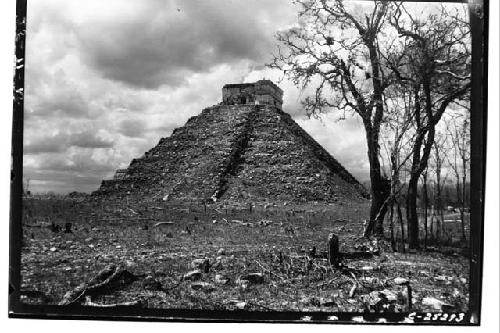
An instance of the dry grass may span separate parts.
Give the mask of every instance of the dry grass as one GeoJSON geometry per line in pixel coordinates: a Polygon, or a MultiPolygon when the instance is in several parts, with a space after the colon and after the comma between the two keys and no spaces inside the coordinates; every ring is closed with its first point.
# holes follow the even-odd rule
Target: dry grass
{"type": "Polygon", "coordinates": [[[342,252],[352,252],[362,233],[362,218],[367,215],[368,203],[355,203],[331,206],[286,206],[267,208],[240,209],[220,207],[216,209],[202,206],[137,206],[131,209],[88,204],[71,200],[49,199],[27,199],[25,205],[23,226],[24,234],[24,245],[22,253],[22,288],[32,295],[42,292],[47,298],[23,296],[23,301],[31,303],[57,303],[67,291],[88,280],[109,264],[121,265],[136,275],[149,276],[161,283],[162,290],[152,290],[145,285],[143,277],[126,288],[92,300],[101,303],[116,303],[141,299],[147,307],[157,308],[200,309],[224,309],[325,311],[407,311],[406,287],[393,284],[393,278],[400,277],[408,279],[413,290],[413,308],[422,311],[436,310],[421,304],[423,297],[433,297],[446,303],[455,311],[467,311],[468,259],[460,255],[431,252],[408,254],[387,252],[368,260],[346,260],[346,264],[355,277],[332,270],[325,259],[317,258],[309,260],[306,252],[315,245],[319,253],[326,250],[326,238],[331,231],[340,237],[342,252]],[[181,276],[190,270],[191,261],[198,258],[208,258],[213,265],[208,273],[200,279],[213,285],[214,291],[193,290],[189,281],[181,281],[181,276]],[[238,277],[251,272],[264,273],[264,283],[244,286],[237,283],[238,277]],[[381,304],[374,305],[371,297],[384,290],[395,295],[396,299],[382,309],[381,304]],[[53,233],[48,226],[53,222],[63,225],[67,222],[72,222],[73,234],[53,233]],[[229,278],[228,284],[215,284],[216,273],[229,278]],[[173,223],[154,228],[155,223],[168,221],[173,223]],[[354,295],[350,295],[355,281],[354,295]]]}

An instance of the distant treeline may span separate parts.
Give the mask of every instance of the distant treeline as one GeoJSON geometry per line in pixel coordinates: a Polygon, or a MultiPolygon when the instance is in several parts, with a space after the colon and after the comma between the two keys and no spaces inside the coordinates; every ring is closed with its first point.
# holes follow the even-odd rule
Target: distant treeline
{"type": "MultiPolygon", "coordinates": [[[[441,208],[445,208],[449,206],[457,207],[461,207],[461,198],[458,197],[456,188],[457,184],[455,183],[448,182],[441,186],[442,190],[442,207],[441,208]]],[[[427,185],[428,189],[428,196],[430,205],[434,205],[437,210],[441,207],[436,207],[436,186],[432,181],[427,185]]],[[[470,184],[468,181],[465,185],[465,207],[470,208],[470,184]]],[[[423,186],[419,183],[418,190],[418,195],[417,200],[419,208],[423,206],[422,200],[423,196],[423,186]]],[[[402,185],[401,197],[405,200],[406,196],[405,197],[406,192],[407,184],[402,185]]],[[[370,186],[369,180],[362,183],[365,188],[369,190],[370,186]]]]}

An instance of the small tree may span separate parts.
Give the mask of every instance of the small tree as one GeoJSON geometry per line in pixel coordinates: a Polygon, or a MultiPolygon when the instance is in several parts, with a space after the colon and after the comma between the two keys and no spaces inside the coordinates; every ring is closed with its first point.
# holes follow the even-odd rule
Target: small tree
{"type": "Polygon", "coordinates": [[[470,114],[469,110],[464,110],[463,114],[456,115],[448,122],[447,130],[452,146],[453,158],[452,160],[448,157],[449,164],[455,176],[456,194],[457,202],[459,206],[462,232],[462,241],[466,243],[467,239],[465,229],[465,211],[467,198],[466,187],[468,166],[470,159],[470,114]]]}
{"type": "Polygon", "coordinates": [[[444,232],[444,228],[443,195],[443,187],[446,182],[447,175],[443,175],[442,171],[445,158],[447,153],[445,145],[446,137],[445,135],[440,136],[434,141],[432,158],[433,168],[435,173],[433,203],[434,201],[434,207],[431,218],[431,236],[433,232],[433,221],[440,221],[436,227],[436,235],[438,242],[444,232]],[[435,215],[437,214],[439,218],[435,215]]]}
{"type": "Polygon", "coordinates": [[[412,115],[411,104],[409,100],[409,92],[405,86],[393,85],[385,91],[386,107],[386,115],[385,117],[383,141],[386,148],[388,163],[390,167],[391,191],[389,200],[390,216],[391,245],[395,248],[394,233],[394,205],[397,208],[398,218],[401,230],[402,249],[404,250],[404,244],[405,240],[404,233],[404,227],[401,209],[401,204],[402,200],[401,193],[404,188],[404,182],[401,181],[401,172],[411,155],[407,151],[408,144],[414,139],[409,132],[412,125],[412,115]]]}

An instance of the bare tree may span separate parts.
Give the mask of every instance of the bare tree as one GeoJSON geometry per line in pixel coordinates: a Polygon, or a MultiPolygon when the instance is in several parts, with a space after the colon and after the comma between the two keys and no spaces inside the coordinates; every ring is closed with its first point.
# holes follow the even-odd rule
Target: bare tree
{"type": "Polygon", "coordinates": [[[444,233],[444,228],[443,195],[442,196],[443,187],[446,181],[447,175],[443,175],[442,170],[447,152],[445,146],[446,136],[441,135],[434,141],[432,159],[433,169],[435,173],[433,201],[434,210],[432,208],[431,219],[431,236],[433,233],[433,225],[435,220],[437,222],[436,229],[436,237],[438,241],[444,233]]]}
{"type": "Polygon", "coordinates": [[[396,206],[401,232],[402,249],[404,252],[404,227],[401,209],[402,198],[401,193],[404,188],[404,182],[401,181],[401,172],[411,155],[408,152],[407,148],[413,139],[412,135],[409,131],[412,125],[412,115],[411,104],[409,101],[409,92],[405,86],[393,84],[385,92],[386,111],[385,120],[383,127],[384,131],[382,137],[390,168],[391,190],[388,202],[390,209],[390,218],[389,223],[391,234],[391,245],[395,249],[394,232],[394,206],[396,206]]]}
{"type": "Polygon", "coordinates": [[[466,186],[468,165],[470,160],[470,110],[466,110],[462,113],[451,118],[447,125],[447,131],[451,141],[452,146],[451,149],[453,153],[453,159],[452,161],[448,155],[449,164],[455,176],[455,185],[457,202],[459,206],[462,234],[462,241],[466,243],[467,239],[465,229],[465,224],[466,192],[466,186]]]}
{"type": "Polygon", "coordinates": [[[414,18],[403,5],[398,5],[395,15],[391,17],[391,24],[397,31],[404,42],[403,55],[391,62],[391,67],[401,82],[411,87],[413,95],[413,112],[415,139],[413,143],[410,176],[408,184],[406,212],[409,231],[409,249],[419,249],[419,222],[417,210],[417,201],[418,181],[427,166],[436,134],[436,127],[449,105],[466,96],[470,88],[470,27],[458,13],[451,16],[443,5],[439,12],[414,18]]]}
{"type": "Polygon", "coordinates": [[[390,193],[389,181],[381,174],[379,135],[384,113],[383,93],[390,84],[381,61],[379,35],[385,24],[390,5],[387,1],[375,1],[367,13],[360,13],[350,4],[346,4],[341,0],[297,0],[296,3],[300,6],[298,26],[276,34],[281,45],[269,66],[280,70],[296,84],[304,88],[315,84],[314,95],[305,99],[304,104],[306,111],[309,115],[315,115],[333,108],[343,111],[343,116],[350,114],[359,116],[362,120],[366,136],[370,169],[371,193],[371,206],[369,223],[365,231],[365,237],[374,234],[383,235],[383,222],[387,209],[387,199],[390,193]]]}

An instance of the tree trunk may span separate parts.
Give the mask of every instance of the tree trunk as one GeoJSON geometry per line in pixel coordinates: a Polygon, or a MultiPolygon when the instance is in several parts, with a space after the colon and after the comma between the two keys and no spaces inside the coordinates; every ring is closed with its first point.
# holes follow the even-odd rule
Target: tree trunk
{"type": "Polygon", "coordinates": [[[444,210],[445,209],[441,208],[440,213],[441,232],[441,240],[444,244],[444,240],[446,235],[446,228],[444,220],[444,210]]]}
{"type": "Polygon", "coordinates": [[[432,244],[434,243],[436,238],[435,237],[434,230],[434,226],[435,216],[432,207],[432,211],[430,221],[430,239],[432,244]]]}
{"type": "Polygon", "coordinates": [[[386,183],[381,179],[372,180],[371,201],[370,216],[370,220],[364,234],[365,237],[368,237],[373,234],[377,236],[383,236],[384,232],[383,223],[385,215],[387,211],[387,204],[386,200],[388,197],[386,183]]]}
{"type": "Polygon", "coordinates": [[[428,234],[428,224],[427,226],[428,218],[428,203],[427,182],[427,173],[426,171],[423,175],[423,193],[424,223],[424,229],[425,233],[424,242],[424,248],[427,248],[428,234]]]}
{"type": "Polygon", "coordinates": [[[339,254],[339,242],[338,238],[335,234],[331,233],[330,233],[328,237],[328,258],[329,262],[333,267],[337,267],[339,264],[339,259],[340,261],[339,254]]]}
{"type": "Polygon", "coordinates": [[[466,183],[466,175],[465,160],[462,161],[463,165],[462,168],[463,168],[462,189],[462,203],[460,211],[461,216],[462,230],[462,239],[465,244],[467,240],[465,229],[465,212],[466,192],[466,186],[465,181],[466,183]]]}
{"type": "Polygon", "coordinates": [[[431,209],[430,228],[430,238],[433,244],[434,244],[435,240],[434,226],[435,216],[435,205],[436,195],[435,186],[433,186],[432,189],[432,202],[431,209]]]}
{"type": "Polygon", "coordinates": [[[426,124],[423,123],[424,119],[421,114],[421,105],[419,97],[419,87],[415,86],[415,121],[417,129],[417,134],[412,149],[412,165],[410,175],[410,180],[408,189],[407,204],[407,214],[409,230],[408,232],[409,244],[410,249],[419,249],[419,224],[416,203],[417,199],[418,181],[421,175],[426,169],[431,150],[434,144],[435,128],[439,117],[433,118],[431,99],[430,77],[424,76],[422,84],[425,100],[425,108],[426,124]]]}
{"type": "Polygon", "coordinates": [[[372,69],[373,97],[373,101],[375,101],[375,112],[373,117],[366,117],[363,119],[366,135],[370,168],[371,194],[371,204],[369,225],[365,231],[365,237],[369,236],[373,233],[377,236],[383,236],[383,223],[385,215],[387,211],[387,204],[386,200],[390,194],[390,183],[381,174],[379,156],[379,149],[380,151],[379,141],[380,125],[382,121],[384,111],[382,79],[379,58],[379,53],[376,44],[375,33],[371,35],[364,32],[363,40],[369,51],[370,62],[372,69]]]}
{"type": "Polygon", "coordinates": [[[392,250],[395,251],[396,249],[396,247],[394,235],[394,203],[392,202],[390,206],[390,228],[391,246],[392,250]]]}
{"type": "Polygon", "coordinates": [[[385,215],[387,211],[387,200],[390,194],[390,181],[381,176],[380,167],[379,154],[378,133],[374,132],[369,124],[365,124],[365,128],[367,136],[368,150],[368,154],[370,165],[371,197],[370,220],[365,232],[364,236],[367,237],[373,234],[377,236],[383,236],[383,223],[385,215]]]}
{"type": "Polygon", "coordinates": [[[420,177],[419,169],[421,164],[421,149],[425,136],[425,130],[422,129],[421,110],[419,91],[419,86],[415,86],[414,89],[415,112],[414,112],[417,134],[412,149],[412,161],[410,175],[410,179],[408,185],[406,203],[406,212],[408,228],[408,235],[409,249],[419,249],[419,237],[418,232],[419,228],[418,224],[417,201],[418,181],[420,177]]]}
{"type": "Polygon", "coordinates": [[[413,154],[412,169],[410,175],[410,179],[408,187],[407,200],[407,216],[409,231],[408,229],[409,249],[419,249],[419,224],[417,210],[417,204],[418,182],[419,178],[427,167],[427,163],[434,140],[435,131],[434,127],[430,127],[427,133],[427,137],[425,143],[424,142],[425,131],[421,132],[416,139],[413,148],[413,154]],[[420,157],[420,151],[423,144],[423,153],[420,157]]]}
{"type": "Polygon", "coordinates": [[[408,185],[407,200],[407,211],[408,233],[408,240],[410,249],[419,249],[419,228],[418,223],[417,202],[417,198],[418,182],[412,174],[408,185]]]}
{"type": "Polygon", "coordinates": [[[388,190],[387,181],[381,177],[377,181],[374,191],[372,191],[372,203],[370,213],[370,221],[373,227],[374,227],[373,234],[377,236],[383,236],[384,232],[383,224],[384,218],[388,208],[387,206],[388,190]]]}
{"type": "Polygon", "coordinates": [[[397,205],[398,219],[400,224],[401,232],[402,250],[403,254],[405,251],[405,236],[404,227],[403,218],[401,210],[401,207],[398,201],[397,205]]]}
{"type": "Polygon", "coordinates": [[[436,209],[437,213],[439,216],[439,218],[437,218],[437,224],[436,228],[437,236],[438,243],[440,244],[443,233],[443,218],[444,220],[443,211],[443,201],[442,197],[441,178],[441,170],[440,165],[436,172],[436,209]]]}

